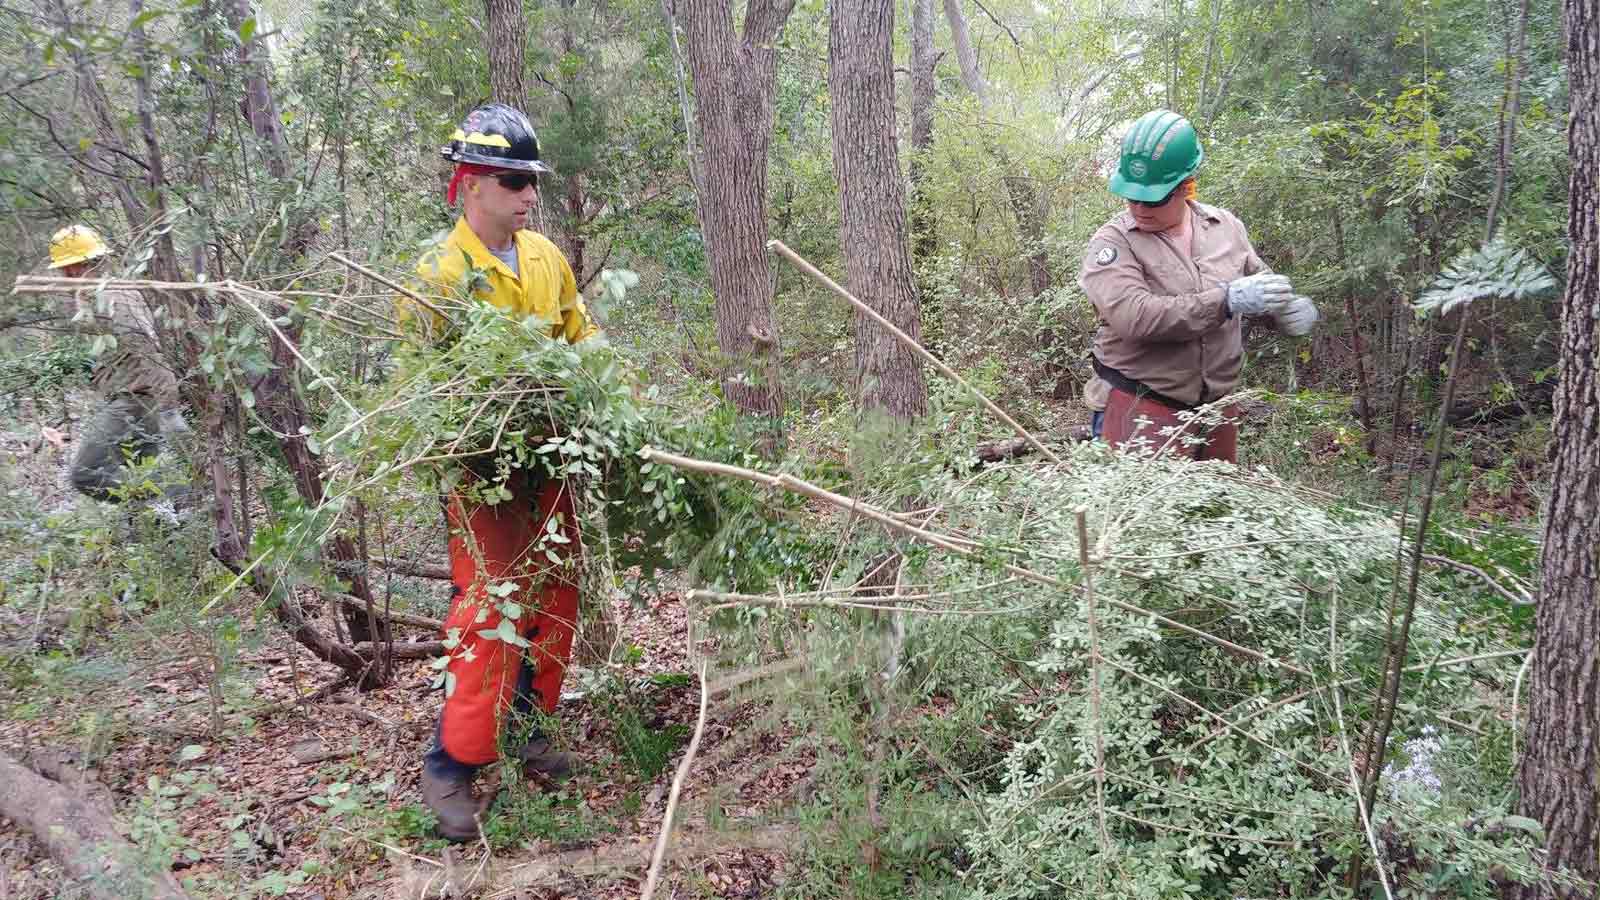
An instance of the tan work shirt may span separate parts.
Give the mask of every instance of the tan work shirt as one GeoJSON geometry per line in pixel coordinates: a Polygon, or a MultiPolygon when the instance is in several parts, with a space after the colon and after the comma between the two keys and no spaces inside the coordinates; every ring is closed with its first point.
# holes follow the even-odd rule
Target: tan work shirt
{"type": "Polygon", "coordinates": [[[141,295],[136,291],[84,289],[73,294],[65,310],[82,330],[90,334],[110,335],[116,344],[102,352],[96,360],[91,385],[103,396],[108,398],[121,394],[144,394],[154,397],[162,409],[178,405],[177,379],[160,350],[154,318],[141,295]]]}
{"type": "Polygon", "coordinates": [[[1227,314],[1224,284],[1235,279],[1269,270],[1253,249],[1241,221],[1227,210],[1190,200],[1193,245],[1186,255],[1168,235],[1137,230],[1134,218],[1124,210],[1099,229],[1090,240],[1078,280],[1101,319],[1093,350],[1099,362],[1159,393],[1190,406],[1210,402],[1235,389],[1242,365],[1241,321],[1227,314]]]}

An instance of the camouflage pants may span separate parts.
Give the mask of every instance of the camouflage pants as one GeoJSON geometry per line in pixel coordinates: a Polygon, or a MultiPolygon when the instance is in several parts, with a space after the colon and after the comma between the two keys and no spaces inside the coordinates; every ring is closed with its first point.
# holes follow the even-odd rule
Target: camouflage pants
{"type": "MultiPolygon", "coordinates": [[[[71,479],[75,489],[88,496],[102,500],[115,500],[114,490],[123,484],[128,460],[143,460],[160,453],[164,436],[189,430],[179,411],[160,409],[158,400],[150,395],[122,393],[110,397],[81,432],[78,450],[71,466],[71,479]]],[[[173,497],[174,491],[169,489],[163,492],[173,497]]],[[[177,492],[186,492],[186,488],[179,486],[177,492]]]]}

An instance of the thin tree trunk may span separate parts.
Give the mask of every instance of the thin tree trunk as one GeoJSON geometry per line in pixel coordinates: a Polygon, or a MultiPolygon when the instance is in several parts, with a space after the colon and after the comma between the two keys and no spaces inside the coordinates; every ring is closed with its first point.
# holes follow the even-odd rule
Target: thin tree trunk
{"type": "Polygon", "coordinates": [[[1411,330],[1408,323],[1400,365],[1392,378],[1393,402],[1391,413],[1391,445],[1385,474],[1391,473],[1396,463],[1401,447],[1401,432],[1404,427],[1403,418],[1406,409],[1405,405],[1406,393],[1409,388],[1409,372],[1417,338],[1411,334],[1411,330]]]}
{"type": "Polygon", "coordinates": [[[1487,240],[1493,237],[1498,225],[1500,210],[1508,194],[1517,118],[1520,112],[1520,80],[1525,67],[1524,49],[1530,4],[1529,0],[1520,0],[1518,19],[1507,39],[1506,68],[1506,82],[1502,102],[1498,111],[1499,139],[1496,146],[1496,174],[1487,213],[1487,240]]]}
{"type": "MultiPolygon", "coordinates": [[[[908,251],[904,184],[896,141],[895,94],[893,67],[894,0],[832,0],[829,46],[829,84],[832,107],[833,166],[840,190],[841,237],[848,287],[894,325],[920,341],[921,330],[919,304],[908,251]]],[[[922,416],[927,410],[927,387],[920,359],[862,313],[855,317],[857,395],[862,412],[881,412],[901,421],[922,416]]]]}
{"type": "MultiPolygon", "coordinates": [[[[933,108],[936,97],[935,68],[937,57],[934,42],[934,0],[911,0],[911,117],[910,128],[911,156],[909,170],[911,192],[910,223],[914,265],[920,273],[937,251],[937,237],[926,170],[926,157],[932,148],[934,124],[933,108]]],[[[937,354],[942,336],[942,318],[937,307],[937,296],[930,291],[927,279],[920,276],[918,287],[922,302],[925,346],[937,354]]]]}
{"type": "Polygon", "coordinates": [[[745,415],[766,421],[776,438],[783,409],[782,387],[777,378],[781,359],[778,321],[774,312],[774,286],[768,252],[767,169],[774,114],[773,96],[776,67],[774,42],[793,9],[794,0],[752,0],[746,8],[742,34],[736,34],[729,0],[687,0],[680,9],[686,54],[695,89],[694,124],[700,151],[697,191],[697,209],[704,238],[715,305],[719,349],[727,360],[722,381],[725,397],[745,415]]]}
{"type": "Polygon", "coordinates": [[[519,110],[526,110],[526,94],[524,82],[524,59],[526,39],[526,27],[522,0],[484,0],[487,20],[486,39],[492,100],[509,105],[519,110]]]}
{"type": "Polygon", "coordinates": [[[1211,0],[1212,8],[1212,19],[1207,34],[1204,55],[1204,61],[1193,111],[1194,116],[1205,122],[1207,93],[1214,61],[1223,5],[1222,0],[1211,0]]]}
{"type": "MultiPolygon", "coordinates": [[[[1347,277],[1343,286],[1345,308],[1349,322],[1349,331],[1357,370],[1361,420],[1366,436],[1366,449],[1369,455],[1375,453],[1376,435],[1373,426],[1373,398],[1368,378],[1364,343],[1359,323],[1353,287],[1347,277]]],[[[1348,271],[1348,260],[1341,214],[1336,206],[1333,211],[1332,223],[1341,270],[1348,271]]]]}
{"type": "MultiPolygon", "coordinates": [[[[258,410],[273,429],[302,501],[313,508],[325,502],[321,463],[308,447],[305,432],[312,423],[297,377],[298,356],[296,352],[302,325],[297,320],[280,328],[282,338],[267,336],[274,370],[263,382],[258,410]]],[[[245,74],[245,113],[257,137],[262,141],[265,168],[277,180],[290,177],[288,150],[268,76],[270,61],[259,37],[253,36],[239,48],[239,63],[245,74]]],[[[372,595],[354,542],[346,535],[338,532],[322,547],[325,555],[339,575],[351,581],[351,592],[370,605],[372,595]]],[[[284,223],[289,239],[281,249],[286,260],[303,257],[316,233],[316,222],[308,220],[284,223]]],[[[376,634],[370,630],[368,618],[356,611],[346,609],[346,622],[352,642],[386,641],[387,625],[376,634]]],[[[235,0],[225,8],[237,33],[252,14],[251,0],[235,0]]],[[[382,683],[381,673],[374,667],[364,669],[363,687],[375,687],[382,683]]],[[[284,622],[298,632],[309,625],[284,622]]]]}
{"type": "Polygon", "coordinates": [[[926,196],[924,155],[931,150],[934,130],[933,108],[936,96],[935,67],[937,56],[934,43],[934,0],[912,0],[911,53],[911,114],[910,137],[912,156],[909,169],[913,195],[911,212],[914,255],[920,261],[933,255],[938,245],[926,196]]]}
{"type": "MultiPolygon", "coordinates": [[[[985,148],[993,158],[1009,203],[1017,222],[1019,244],[1026,248],[1029,283],[1033,297],[1041,298],[1052,289],[1054,281],[1049,253],[1046,248],[1045,223],[1048,217],[1043,192],[1028,172],[1020,170],[1004,147],[991,143],[985,148]]],[[[988,117],[992,106],[989,86],[980,69],[960,0],[944,0],[944,8],[964,83],[978,101],[980,114],[988,117]]],[[[1047,352],[1046,372],[1053,382],[1052,395],[1057,399],[1068,399],[1074,392],[1070,362],[1055,358],[1054,348],[1066,344],[1065,338],[1055,327],[1047,325],[1037,337],[1047,352]]]]}
{"type": "Polygon", "coordinates": [[[1570,82],[1568,256],[1558,388],[1553,401],[1551,490],[1544,512],[1541,582],[1536,610],[1536,644],[1531,664],[1528,734],[1518,778],[1518,813],[1540,821],[1545,829],[1544,859],[1550,870],[1585,879],[1587,887],[1563,888],[1547,883],[1506,889],[1508,898],[1593,898],[1600,875],[1600,640],[1600,551],[1595,532],[1600,516],[1600,309],[1594,302],[1600,295],[1600,190],[1594,175],[1600,168],[1600,11],[1591,0],[1566,0],[1564,18],[1570,82]]]}
{"type": "MultiPolygon", "coordinates": [[[[148,167],[147,180],[152,207],[150,217],[152,222],[164,222],[167,218],[165,169],[154,120],[154,101],[149,83],[149,72],[155,64],[144,27],[139,20],[144,7],[142,0],[130,0],[130,24],[129,34],[140,67],[133,78],[139,130],[147,152],[146,163],[148,167]]],[[[179,273],[176,253],[169,229],[156,229],[154,269],[158,278],[173,277],[179,273]]]]}

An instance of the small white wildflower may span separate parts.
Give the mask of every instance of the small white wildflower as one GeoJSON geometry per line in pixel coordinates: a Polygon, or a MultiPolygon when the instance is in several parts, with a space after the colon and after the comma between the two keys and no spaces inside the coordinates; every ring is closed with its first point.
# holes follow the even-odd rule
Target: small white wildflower
{"type": "Polygon", "coordinates": [[[1434,767],[1433,762],[1444,747],[1433,725],[1424,726],[1420,735],[1404,743],[1404,750],[1410,761],[1403,769],[1395,770],[1392,764],[1386,767],[1385,775],[1391,799],[1397,799],[1400,792],[1406,785],[1415,785],[1430,793],[1437,794],[1442,788],[1442,781],[1434,767]]]}

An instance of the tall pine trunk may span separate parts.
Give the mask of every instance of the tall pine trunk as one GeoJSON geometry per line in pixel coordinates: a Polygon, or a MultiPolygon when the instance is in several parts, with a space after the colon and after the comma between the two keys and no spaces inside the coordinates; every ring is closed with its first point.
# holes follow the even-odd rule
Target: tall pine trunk
{"type": "Polygon", "coordinates": [[[774,286],[766,245],[768,239],[767,186],[768,154],[774,123],[775,39],[793,9],[794,0],[752,0],[746,10],[742,34],[736,34],[729,0],[689,0],[680,8],[686,53],[695,91],[694,125],[701,157],[690,166],[697,178],[698,211],[710,270],[719,347],[727,362],[722,381],[725,397],[746,415],[778,421],[784,406],[778,373],[780,358],[779,327],[774,311],[774,286]]]}
{"type": "Polygon", "coordinates": [[[1600,186],[1595,182],[1600,168],[1600,10],[1592,0],[1565,0],[1571,114],[1568,137],[1571,165],[1568,229],[1570,244],[1563,312],[1559,386],[1554,397],[1551,490],[1544,512],[1543,552],[1529,695],[1528,737],[1520,768],[1518,811],[1544,825],[1546,862],[1550,869],[1586,879],[1587,887],[1561,888],[1548,884],[1509,888],[1506,895],[1520,899],[1593,897],[1600,877],[1600,585],[1600,404],[1600,305],[1600,186]]]}
{"type": "MultiPolygon", "coordinates": [[[[841,242],[849,290],[899,328],[920,341],[920,311],[907,243],[905,187],[897,150],[892,48],[894,23],[894,0],[833,0],[830,26],[829,73],[835,174],[840,188],[841,242]]],[[[862,411],[880,411],[900,420],[921,417],[927,408],[927,387],[919,357],[859,312],[855,320],[855,347],[858,402],[862,411]]]]}

